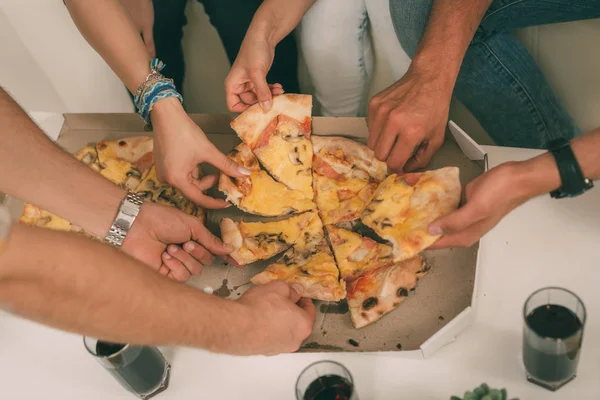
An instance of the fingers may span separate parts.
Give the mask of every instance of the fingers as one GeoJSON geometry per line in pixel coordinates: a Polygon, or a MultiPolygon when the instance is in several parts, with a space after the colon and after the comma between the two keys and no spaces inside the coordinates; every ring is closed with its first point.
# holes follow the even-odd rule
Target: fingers
{"type": "Polygon", "coordinates": [[[272,98],[271,91],[266,81],[266,74],[262,71],[257,69],[249,70],[249,76],[251,81],[254,86],[254,91],[256,95],[258,101],[261,107],[265,112],[270,110],[272,103],[272,98]]]}
{"type": "Polygon", "coordinates": [[[194,178],[193,183],[199,190],[204,191],[212,187],[218,182],[219,178],[217,175],[208,175],[198,179],[194,178]]]}
{"type": "MultiPolygon", "coordinates": [[[[253,90],[249,90],[240,94],[239,96],[242,102],[247,105],[252,105],[258,102],[258,98],[253,90]]],[[[268,85],[271,92],[272,96],[280,95],[284,93],[284,91],[281,84],[276,84],[268,85]]]]}
{"type": "Polygon", "coordinates": [[[316,309],[314,304],[312,300],[307,298],[301,298],[297,303],[299,307],[303,309],[308,315],[313,323],[316,316],[316,309]]]}
{"type": "Polygon", "coordinates": [[[201,245],[197,243],[192,241],[187,241],[189,242],[184,243],[183,248],[187,253],[204,265],[211,265],[214,261],[214,256],[205,248],[201,245]]]}
{"type": "Polygon", "coordinates": [[[180,247],[176,245],[168,245],[167,250],[168,254],[181,262],[185,268],[189,271],[191,275],[197,275],[201,273],[203,268],[203,264],[196,259],[186,251],[185,251],[180,247]]]}
{"type": "Polygon", "coordinates": [[[240,264],[231,257],[232,256],[226,255],[221,255],[220,258],[224,260],[226,262],[238,268],[243,268],[246,266],[240,264]]]}
{"type": "Polygon", "coordinates": [[[433,250],[450,247],[470,247],[476,242],[498,223],[491,218],[487,218],[474,224],[461,231],[454,233],[444,235],[429,248],[433,250]]]}
{"type": "Polygon", "coordinates": [[[474,202],[468,202],[462,207],[448,215],[440,218],[431,224],[428,229],[429,234],[436,235],[455,233],[459,232],[487,217],[484,213],[480,212],[474,202]]]}
{"type": "Polygon", "coordinates": [[[292,284],[289,288],[289,292],[288,297],[293,303],[297,303],[301,298],[304,291],[304,289],[301,285],[297,284],[292,284]]]}
{"type": "Polygon", "coordinates": [[[379,138],[383,130],[389,114],[389,109],[385,109],[384,107],[381,107],[381,102],[378,96],[376,96],[369,102],[367,121],[369,132],[367,144],[370,149],[374,150],[379,140],[379,138]]]}
{"type": "Polygon", "coordinates": [[[410,159],[414,151],[416,144],[414,140],[409,136],[400,134],[397,139],[387,159],[387,164],[389,169],[393,171],[402,171],[408,159],[410,159]]]}
{"type": "Polygon", "coordinates": [[[170,269],[164,264],[162,264],[159,269],[158,272],[160,275],[167,276],[170,271],[170,269]]]}
{"type": "Polygon", "coordinates": [[[210,232],[197,218],[188,216],[189,225],[191,230],[192,239],[213,254],[220,255],[227,255],[233,251],[233,246],[224,243],[210,232]]]}
{"type": "Polygon", "coordinates": [[[213,198],[203,193],[202,190],[195,185],[194,181],[190,181],[183,184],[178,184],[177,182],[173,182],[173,185],[181,191],[185,197],[204,208],[213,209],[220,209],[225,208],[231,206],[228,202],[223,199],[219,199],[213,198]]]}
{"type": "Polygon", "coordinates": [[[415,154],[408,160],[404,166],[404,171],[409,172],[421,168],[425,168],[429,163],[434,155],[439,149],[443,145],[444,139],[444,135],[440,136],[436,136],[430,140],[423,142],[415,154]]]}
{"type": "Polygon", "coordinates": [[[162,255],[162,261],[170,270],[167,276],[177,281],[182,282],[186,282],[192,276],[188,270],[183,264],[182,262],[172,256],[168,253],[164,252],[162,255]]]}
{"type": "Polygon", "coordinates": [[[211,144],[212,148],[208,148],[208,156],[206,161],[214,166],[226,174],[233,177],[240,177],[250,175],[251,171],[244,167],[238,164],[230,158],[224,154],[213,145],[211,144]]]}

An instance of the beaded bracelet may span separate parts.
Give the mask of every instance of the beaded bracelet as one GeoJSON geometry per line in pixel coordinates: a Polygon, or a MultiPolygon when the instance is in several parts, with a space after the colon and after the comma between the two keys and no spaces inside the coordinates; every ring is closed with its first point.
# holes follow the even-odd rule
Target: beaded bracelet
{"type": "Polygon", "coordinates": [[[150,62],[150,73],[137,89],[134,98],[134,103],[140,116],[146,123],[145,130],[151,130],[152,128],[150,117],[150,113],[158,100],[170,97],[176,97],[182,104],[183,98],[177,91],[172,79],[165,78],[160,72],[166,65],[156,58],[150,62]]]}

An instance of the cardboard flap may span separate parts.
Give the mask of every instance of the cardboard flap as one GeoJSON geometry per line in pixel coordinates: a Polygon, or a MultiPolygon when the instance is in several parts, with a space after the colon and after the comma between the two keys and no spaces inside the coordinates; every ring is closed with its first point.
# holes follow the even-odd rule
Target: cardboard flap
{"type": "Polygon", "coordinates": [[[486,153],[484,149],[480,146],[454,122],[451,119],[448,124],[448,127],[458,145],[465,155],[471,160],[484,160],[486,153]]]}
{"type": "Polygon", "coordinates": [[[443,347],[455,340],[457,336],[472,324],[474,312],[472,306],[468,306],[440,330],[435,333],[426,341],[421,346],[421,350],[424,358],[427,358],[443,347]]]}

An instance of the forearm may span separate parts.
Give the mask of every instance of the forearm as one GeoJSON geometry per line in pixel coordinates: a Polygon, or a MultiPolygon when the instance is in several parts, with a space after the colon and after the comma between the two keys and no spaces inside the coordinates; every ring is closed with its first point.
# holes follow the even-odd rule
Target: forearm
{"type": "Polygon", "coordinates": [[[48,210],[64,218],[101,237],[106,236],[121,201],[125,194],[123,190],[78,161],[55,145],[35,124],[19,106],[0,88],[0,171],[11,172],[0,175],[0,190],[14,196],[48,210]]]}
{"type": "MultiPolygon", "coordinates": [[[[561,187],[561,180],[556,163],[551,153],[545,153],[544,154],[526,161],[514,164],[517,168],[518,184],[524,191],[524,195],[529,198],[548,193],[561,187]]],[[[600,128],[589,132],[572,140],[571,146],[581,168],[583,176],[591,180],[600,179],[600,128]]]]}
{"type": "Polygon", "coordinates": [[[0,258],[0,304],[5,305],[10,312],[65,330],[118,342],[154,345],[184,345],[204,348],[216,351],[227,352],[231,341],[227,333],[235,330],[233,314],[239,304],[209,295],[195,289],[175,283],[151,271],[142,264],[110,247],[72,234],[55,232],[15,224],[0,258]]]}
{"type": "Polygon", "coordinates": [[[304,15],[316,0],[297,0],[293,1],[283,0],[265,0],[254,15],[245,40],[249,40],[255,38],[265,39],[274,47],[296,27],[304,15]]]}
{"type": "Polygon", "coordinates": [[[126,86],[133,94],[150,72],[149,62],[150,58],[139,33],[136,29],[127,12],[117,0],[92,1],[88,0],[66,0],[65,3],[74,22],[83,36],[107,63],[126,86]]]}
{"type": "Polygon", "coordinates": [[[463,59],[468,47],[474,36],[475,32],[492,0],[435,0],[424,34],[413,58],[411,67],[423,73],[432,75],[443,84],[441,86],[450,97],[451,96],[460,68],[463,59]]]}

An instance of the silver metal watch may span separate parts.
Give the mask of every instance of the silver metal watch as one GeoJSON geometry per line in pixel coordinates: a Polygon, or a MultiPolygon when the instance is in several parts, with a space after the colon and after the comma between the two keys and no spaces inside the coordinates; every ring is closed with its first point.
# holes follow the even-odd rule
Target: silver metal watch
{"type": "Polygon", "coordinates": [[[115,247],[121,247],[126,236],[139,213],[143,202],[143,197],[133,192],[128,192],[126,196],[121,203],[116,217],[111,226],[108,234],[104,240],[115,247]]]}

